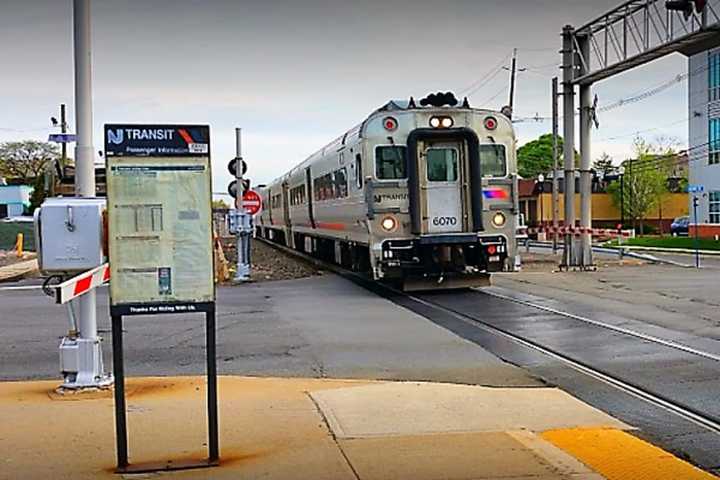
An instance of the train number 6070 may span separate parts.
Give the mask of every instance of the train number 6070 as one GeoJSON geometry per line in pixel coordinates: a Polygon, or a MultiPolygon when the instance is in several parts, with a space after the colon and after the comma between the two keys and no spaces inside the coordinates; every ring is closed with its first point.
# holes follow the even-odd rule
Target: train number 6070
{"type": "Polygon", "coordinates": [[[444,217],[433,217],[432,222],[434,226],[455,226],[457,223],[457,218],[455,217],[450,217],[446,216],[444,217]]]}

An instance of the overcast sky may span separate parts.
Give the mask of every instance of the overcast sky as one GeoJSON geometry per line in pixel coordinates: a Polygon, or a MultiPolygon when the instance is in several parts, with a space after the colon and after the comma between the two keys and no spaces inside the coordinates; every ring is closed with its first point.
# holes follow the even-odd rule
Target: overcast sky
{"type": "MultiPolygon", "coordinates": [[[[225,165],[234,155],[234,127],[244,128],[244,155],[250,166],[249,175],[258,183],[266,182],[296,164],[391,99],[420,98],[433,90],[463,92],[508,59],[514,46],[518,48],[519,66],[529,68],[518,76],[516,116],[550,115],[550,77],[558,75],[560,32],[564,24],[580,25],[618,4],[622,0],[250,0],[93,0],[93,30],[95,147],[101,149],[103,123],[205,123],[211,126],[215,191],[224,191],[229,178],[225,165]]],[[[71,130],[74,126],[71,0],[0,0],[0,141],[30,138],[44,140],[51,131],[49,116],[57,116],[58,104],[67,103],[71,130]]],[[[633,132],[642,131],[650,139],[657,135],[675,136],[684,147],[687,137],[687,84],[681,82],[653,98],[602,114],[600,131],[594,131],[593,158],[606,151],[618,162],[629,155],[633,132]]],[[[675,54],[595,85],[601,106],[656,86],[687,71],[687,59],[675,54]]],[[[498,108],[507,103],[508,72],[502,70],[469,95],[472,106],[498,108]]],[[[551,131],[550,122],[516,124],[521,143],[551,131]]]]}

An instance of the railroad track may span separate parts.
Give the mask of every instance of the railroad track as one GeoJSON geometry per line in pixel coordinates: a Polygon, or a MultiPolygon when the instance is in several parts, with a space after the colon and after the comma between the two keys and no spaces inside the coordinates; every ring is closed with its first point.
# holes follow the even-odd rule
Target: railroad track
{"type": "Polygon", "coordinates": [[[716,415],[649,387],[642,382],[599,366],[577,354],[569,353],[536,338],[526,332],[522,334],[482,318],[477,307],[484,297],[526,308],[525,313],[531,315],[533,311],[551,315],[555,319],[559,318],[585,325],[588,329],[601,329],[644,346],[652,345],[661,350],[666,349],[707,362],[706,368],[720,378],[720,355],[691,347],[681,343],[552,308],[489,291],[464,291],[452,293],[410,293],[373,281],[366,276],[314,258],[291,249],[268,242],[273,247],[322,267],[358,284],[437,323],[433,317],[437,315],[448,316],[470,328],[477,329],[548,357],[581,374],[652,406],[677,416],[709,432],[720,435],[720,418],[716,415]],[[471,303],[475,299],[475,309],[463,307],[462,302],[471,303]]]}

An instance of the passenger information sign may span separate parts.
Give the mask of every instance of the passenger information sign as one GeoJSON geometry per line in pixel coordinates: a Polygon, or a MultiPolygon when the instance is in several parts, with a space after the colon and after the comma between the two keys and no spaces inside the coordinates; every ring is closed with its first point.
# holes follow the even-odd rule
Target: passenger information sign
{"type": "Polygon", "coordinates": [[[108,203],[108,239],[109,247],[111,311],[112,315],[131,315],[206,311],[215,299],[211,215],[211,179],[209,149],[209,130],[208,126],[105,125],[105,142],[108,203]]]}

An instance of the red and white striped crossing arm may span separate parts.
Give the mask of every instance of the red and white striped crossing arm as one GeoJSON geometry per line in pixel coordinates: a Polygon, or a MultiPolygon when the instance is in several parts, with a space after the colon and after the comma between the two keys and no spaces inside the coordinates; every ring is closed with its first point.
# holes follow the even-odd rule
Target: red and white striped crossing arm
{"type": "Polygon", "coordinates": [[[633,237],[633,231],[631,230],[603,229],[578,227],[567,227],[563,226],[555,228],[551,226],[546,227],[536,228],[529,228],[527,233],[557,233],[563,235],[570,235],[579,236],[583,234],[589,234],[593,236],[600,236],[615,237],[619,236],[626,237],[633,237]]]}
{"type": "Polygon", "coordinates": [[[54,287],[55,293],[56,303],[60,304],[64,304],[74,299],[107,282],[110,280],[110,271],[109,264],[106,263],[102,265],[74,277],[54,287]]]}

